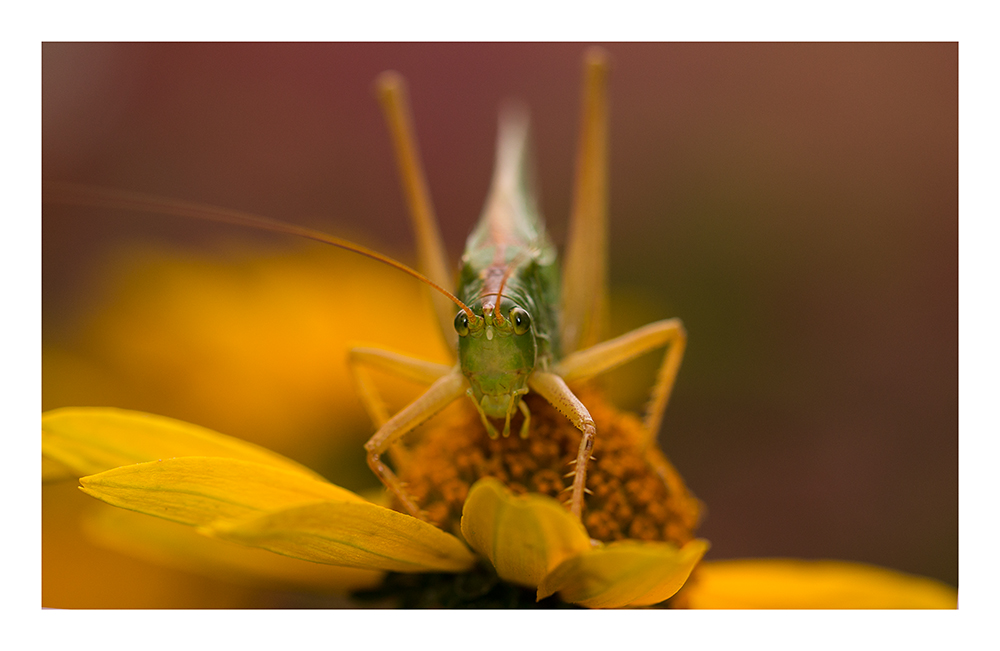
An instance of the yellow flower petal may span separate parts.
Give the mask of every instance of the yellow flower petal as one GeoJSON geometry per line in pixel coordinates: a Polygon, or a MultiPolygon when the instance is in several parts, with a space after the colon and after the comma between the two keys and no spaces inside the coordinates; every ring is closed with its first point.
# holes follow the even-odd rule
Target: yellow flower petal
{"type": "Polygon", "coordinates": [[[317,564],[226,541],[203,536],[191,527],[125,510],[101,507],[82,521],[83,529],[89,539],[104,547],[158,564],[246,586],[274,589],[300,589],[328,593],[341,593],[376,586],[385,574],[377,571],[317,564]]]}
{"type": "Polygon", "coordinates": [[[203,525],[214,520],[253,516],[258,513],[288,506],[324,500],[364,502],[359,496],[327,482],[313,479],[301,473],[258,463],[233,459],[205,457],[181,457],[126,466],[79,479],[84,492],[110,504],[189,525],[203,525]]]}
{"type": "Polygon", "coordinates": [[[462,534],[473,548],[492,562],[499,577],[507,581],[531,587],[537,586],[543,577],[567,558],[591,548],[590,538],[579,521],[554,499],[536,494],[515,496],[499,481],[493,478],[484,478],[475,483],[469,491],[463,510],[461,525],[462,534]]]}
{"type": "Polygon", "coordinates": [[[689,607],[711,609],[738,608],[821,609],[925,608],[952,609],[957,607],[957,590],[938,581],[865,564],[826,560],[816,561],[785,559],[760,559],[707,562],[701,565],[691,583],[684,591],[689,607]]]}
{"type": "Polygon", "coordinates": [[[475,557],[459,539],[427,523],[407,515],[368,503],[324,502],[285,509],[250,519],[216,523],[201,530],[205,534],[301,559],[344,566],[404,572],[444,571],[449,572],[467,570],[475,564],[475,557]]]}
{"type": "Polygon", "coordinates": [[[291,460],[258,446],[194,425],[157,415],[111,408],[76,407],[53,410],[42,414],[42,455],[71,469],[79,476],[92,475],[121,466],[166,458],[186,456],[224,457],[251,461],[305,474],[316,479],[322,479],[318,474],[291,460]]]}
{"type": "Polygon", "coordinates": [[[708,542],[702,539],[694,539],[679,549],[674,544],[662,542],[621,541],[588,551],[565,561],[544,579],[538,589],[538,598],[542,599],[558,591],[564,600],[591,608],[614,608],[656,604],[674,595],[688,578],[693,569],[708,548],[708,542]]]}

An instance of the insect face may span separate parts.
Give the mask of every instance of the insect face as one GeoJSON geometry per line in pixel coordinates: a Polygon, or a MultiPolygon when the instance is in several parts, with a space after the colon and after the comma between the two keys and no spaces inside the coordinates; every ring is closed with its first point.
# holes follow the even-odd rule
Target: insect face
{"type": "Polygon", "coordinates": [[[459,358],[461,367],[471,386],[470,395],[484,415],[493,418],[506,418],[517,408],[520,397],[527,391],[526,380],[536,363],[537,347],[531,326],[531,317],[527,311],[508,298],[502,298],[498,306],[493,305],[492,296],[477,301],[470,306],[475,318],[469,319],[464,310],[457,315],[455,323],[459,336],[459,358]]]}

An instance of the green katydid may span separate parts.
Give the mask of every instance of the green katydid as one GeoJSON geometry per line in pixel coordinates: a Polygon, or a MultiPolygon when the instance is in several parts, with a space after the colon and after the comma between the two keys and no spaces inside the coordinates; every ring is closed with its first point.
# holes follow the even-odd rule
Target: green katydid
{"type": "Polygon", "coordinates": [[[365,446],[370,468],[412,516],[424,517],[419,507],[381,457],[395,442],[448,405],[466,395],[473,401],[490,436],[510,435],[512,416],[522,414],[519,436],[530,436],[531,413],[520,397],[532,390],[558,409],[583,434],[574,464],[569,509],[580,518],[586,490],[586,473],[596,433],[593,418],[566,383],[583,382],[657,348],[666,348],[644,419],[645,444],[653,443],[681,361],[687,336],[678,319],[659,321],[601,343],[607,298],[606,142],[607,138],[606,61],[603,51],[591,50],[586,57],[583,108],[570,232],[563,267],[559,269],[555,248],[548,239],[532,193],[528,123],[525,111],[512,109],[502,114],[494,176],[482,217],[468,239],[455,295],[444,288],[453,282],[419,160],[403,83],[396,73],[386,73],[378,80],[379,92],[392,137],[418,246],[418,272],[364,247],[310,229],[254,215],[143,195],[46,184],[45,201],[70,202],[174,214],[249,226],[307,237],[360,253],[403,270],[438,291],[432,298],[442,333],[456,354],[456,364],[437,364],[374,348],[353,348],[350,364],[362,402],[378,429],[365,446]],[[430,385],[421,395],[391,418],[368,372],[377,369],[430,385]]]}

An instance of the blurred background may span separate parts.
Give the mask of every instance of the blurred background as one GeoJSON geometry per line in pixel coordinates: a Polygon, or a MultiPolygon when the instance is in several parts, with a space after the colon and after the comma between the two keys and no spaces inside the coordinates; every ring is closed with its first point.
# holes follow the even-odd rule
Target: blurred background
{"type": "MultiPolygon", "coordinates": [[[[958,584],[958,45],[954,44],[611,44],[611,278],[614,334],[663,317],[681,317],[689,333],[689,346],[660,436],[663,448],[708,510],[700,534],[713,542],[709,558],[776,557],[834,558],[878,564],[958,584]]],[[[217,205],[314,226],[413,263],[413,247],[391,149],[371,82],[390,67],[407,77],[427,176],[448,250],[456,261],[485,198],[491,171],[498,104],[519,97],[531,107],[542,205],[554,241],[563,243],[569,211],[583,44],[43,44],[43,181],[77,182],[217,205]]],[[[78,206],[43,206],[43,406],[112,405],[174,416],[269,446],[359,490],[378,485],[364,467],[361,444],[373,432],[346,377],[344,354],[350,343],[372,343],[439,360],[443,354],[414,283],[388,269],[321,245],[192,220],[78,206]],[[425,317],[405,327],[392,319],[411,310],[425,317]]],[[[73,518],[92,503],[69,482],[43,489],[43,600],[49,606],[246,606],[288,603],[270,594],[133,560],[89,544],[73,518]]],[[[640,407],[657,361],[649,359],[613,382],[620,403],[640,407]]]]}

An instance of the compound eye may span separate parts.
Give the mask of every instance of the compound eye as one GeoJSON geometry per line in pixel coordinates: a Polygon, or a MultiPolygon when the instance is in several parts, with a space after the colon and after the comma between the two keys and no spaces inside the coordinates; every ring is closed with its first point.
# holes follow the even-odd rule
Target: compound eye
{"type": "Polygon", "coordinates": [[[513,325],[514,332],[519,335],[523,335],[530,329],[531,321],[530,316],[527,311],[519,307],[515,307],[509,312],[509,317],[513,325]]]}
{"type": "Polygon", "coordinates": [[[454,326],[457,333],[461,336],[466,336],[470,333],[469,326],[469,321],[468,316],[464,310],[460,310],[456,316],[454,322],[454,326]]]}

